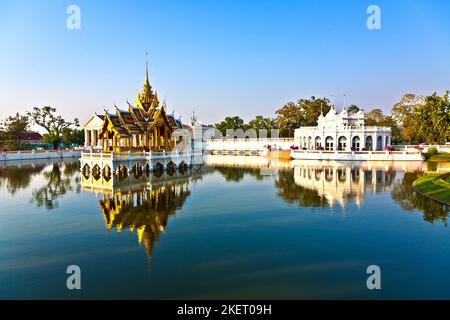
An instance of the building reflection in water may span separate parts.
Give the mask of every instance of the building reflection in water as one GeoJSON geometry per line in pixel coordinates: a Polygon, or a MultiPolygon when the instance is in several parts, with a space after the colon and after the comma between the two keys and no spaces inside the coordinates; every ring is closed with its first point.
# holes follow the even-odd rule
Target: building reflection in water
{"type": "Polygon", "coordinates": [[[278,195],[289,203],[296,203],[301,206],[308,207],[322,207],[326,204],[332,207],[337,204],[345,208],[350,201],[359,206],[363,205],[365,195],[383,192],[389,192],[391,197],[404,211],[411,212],[415,210],[422,212],[424,220],[431,223],[440,221],[447,225],[447,218],[450,211],[449,207],[438,203],[415,192],[412,186],[413,182],[429,168],[428,163],[412,162],[359,162],[349,163],[310,161],[292,161],[293,175],[282,171],[279,175],[275,185],[280,189],[278,195]]]}
{"type": "Polygon", "coordinates": [[[156,172],[152,173],[138,172],[127,174],[112,175],[109,179],[91,179],[91,177],[82,177],[83,191],[93,192],[100,196],[99,205],[107,230],[115,229],[118,233],[127,230],[136,234],[138,243],[144,247],[149,257],[158,241],[161,233],[165,232],[170,217],[175,216],[177,210],[181,209],[190,194],[190,185],[200,180],[203,170],[198,168],[183,170],[174,170],[166,172],[156,172]]]}
{"type": "Polygon", "coordinates": [[[337,204],[344,208],[350,200],[360,207],[364,203],[364,194],[384,192],[388,192],[396,176],[396,171],[392,168],[388,166],[381,166],[365,163],[358,163],[348,164],[336,162],[314,162],[310,163],[298,162],[293,163],[295,184],[303,188],[316,191],[319,198],[324,199],[329,206],[333,207],[337,204]]]}

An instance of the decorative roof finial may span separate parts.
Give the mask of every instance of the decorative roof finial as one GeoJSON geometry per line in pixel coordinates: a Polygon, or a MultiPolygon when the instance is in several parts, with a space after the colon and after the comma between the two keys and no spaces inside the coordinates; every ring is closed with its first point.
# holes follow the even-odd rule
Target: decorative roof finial
{"type": "Polygon", "coordinates": [[[146,50],[146,81],[148,81],[148,53],[146,50]]]}

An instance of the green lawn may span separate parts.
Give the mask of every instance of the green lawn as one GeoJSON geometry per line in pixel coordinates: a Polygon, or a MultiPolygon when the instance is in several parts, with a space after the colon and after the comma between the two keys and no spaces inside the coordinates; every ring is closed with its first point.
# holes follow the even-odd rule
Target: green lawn
{"type": "Polygon", "coordinates": [[[428,160],[428,161],[435,162],[450,162],[450,153],[442,153],[431,156],[428,160]]]}
{"type": "Polygon", "coordinates": [[[420,177],[414,181],[413,185],[418,191],[423,193],[431,197],[441,201],[450,205],[450,177],[448,174],[444,174],[440,173],[441,174],[427,174],[420,177]]]}

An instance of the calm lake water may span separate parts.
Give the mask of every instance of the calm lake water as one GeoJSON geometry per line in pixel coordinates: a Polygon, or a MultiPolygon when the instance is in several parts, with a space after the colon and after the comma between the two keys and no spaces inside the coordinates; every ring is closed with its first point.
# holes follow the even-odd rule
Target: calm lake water
{"type": "Polygon", "coordinates": [[[250,157],[221,157],[210,158],[207,165],[183,172],[115,177],[100,182],[81,176],[77,161],[0,164],[0,298],[135,298],[140,299],[287,298],[291,299],[312,298],[450,298],[450,229],[447,225],[448,208],[416,195],[410,185],[422,171],[423,164],[356,164],[305,162],[279,162],[250,157]],[[369,291],[366,286],[367,275],[366,270],[369,265],[380,265],[382,290],[369,291]],[[82,289],[70,291],[66,286],[68,265],[78,265],[81,269],[82,289]]]}

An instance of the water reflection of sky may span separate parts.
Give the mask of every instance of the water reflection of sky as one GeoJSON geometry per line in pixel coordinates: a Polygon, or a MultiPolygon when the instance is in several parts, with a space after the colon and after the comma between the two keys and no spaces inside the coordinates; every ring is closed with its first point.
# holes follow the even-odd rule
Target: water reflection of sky
{"type": "MultiPolygon", "coordinates": [[[[375,186],[366,184],[359,188],[345,184],[339,195],[344,202],[330,201],[334,191],[320,179],[308,189],[305,181],[299,181],[299,175],[305,168],[317,170],[323,177],[326,169],[337,173],[341,165],[297,164],[259,161],[256,165],[247,159],[238,166],[229,159],[218,158],[196,173],[189,172],[180,176],[162,176],[152,183],[130,189],[126,184],[88,191],[80,187],[77,163],[47,163],[43,169],[25,169],[10,175],[4,166],[0,172],[0,200],[4,208],[0,214],[0,263],[2,298],[26,297],[179,298],[267,298],[424,297],[448,297],[450,283],[444,276],[449,266],[449,233],[444,223],[447,213],[441,206],[419,197],[411,190],[410,184],[421,171],[415,169],[405,172],[396,168],[369,168],[382,173],[375,186]],[[365,289],[365,267],[373,262],[382,265],[386,282],[382,294],[372,294],[365,289]],[[70,264],[79,264],[83,271],[83,292],[69,292],[65,288],[65,268],[70,264]],[[111,205],[118,195],[133,200],[116,207],[111,205]],[[156,195],[160,202],[155,206],[156,195]],[[179,192],[182,184],[185,192],[179,192]]],[[[356,167],[365,172],[369,170],[364,164],[356,167]]]]}

